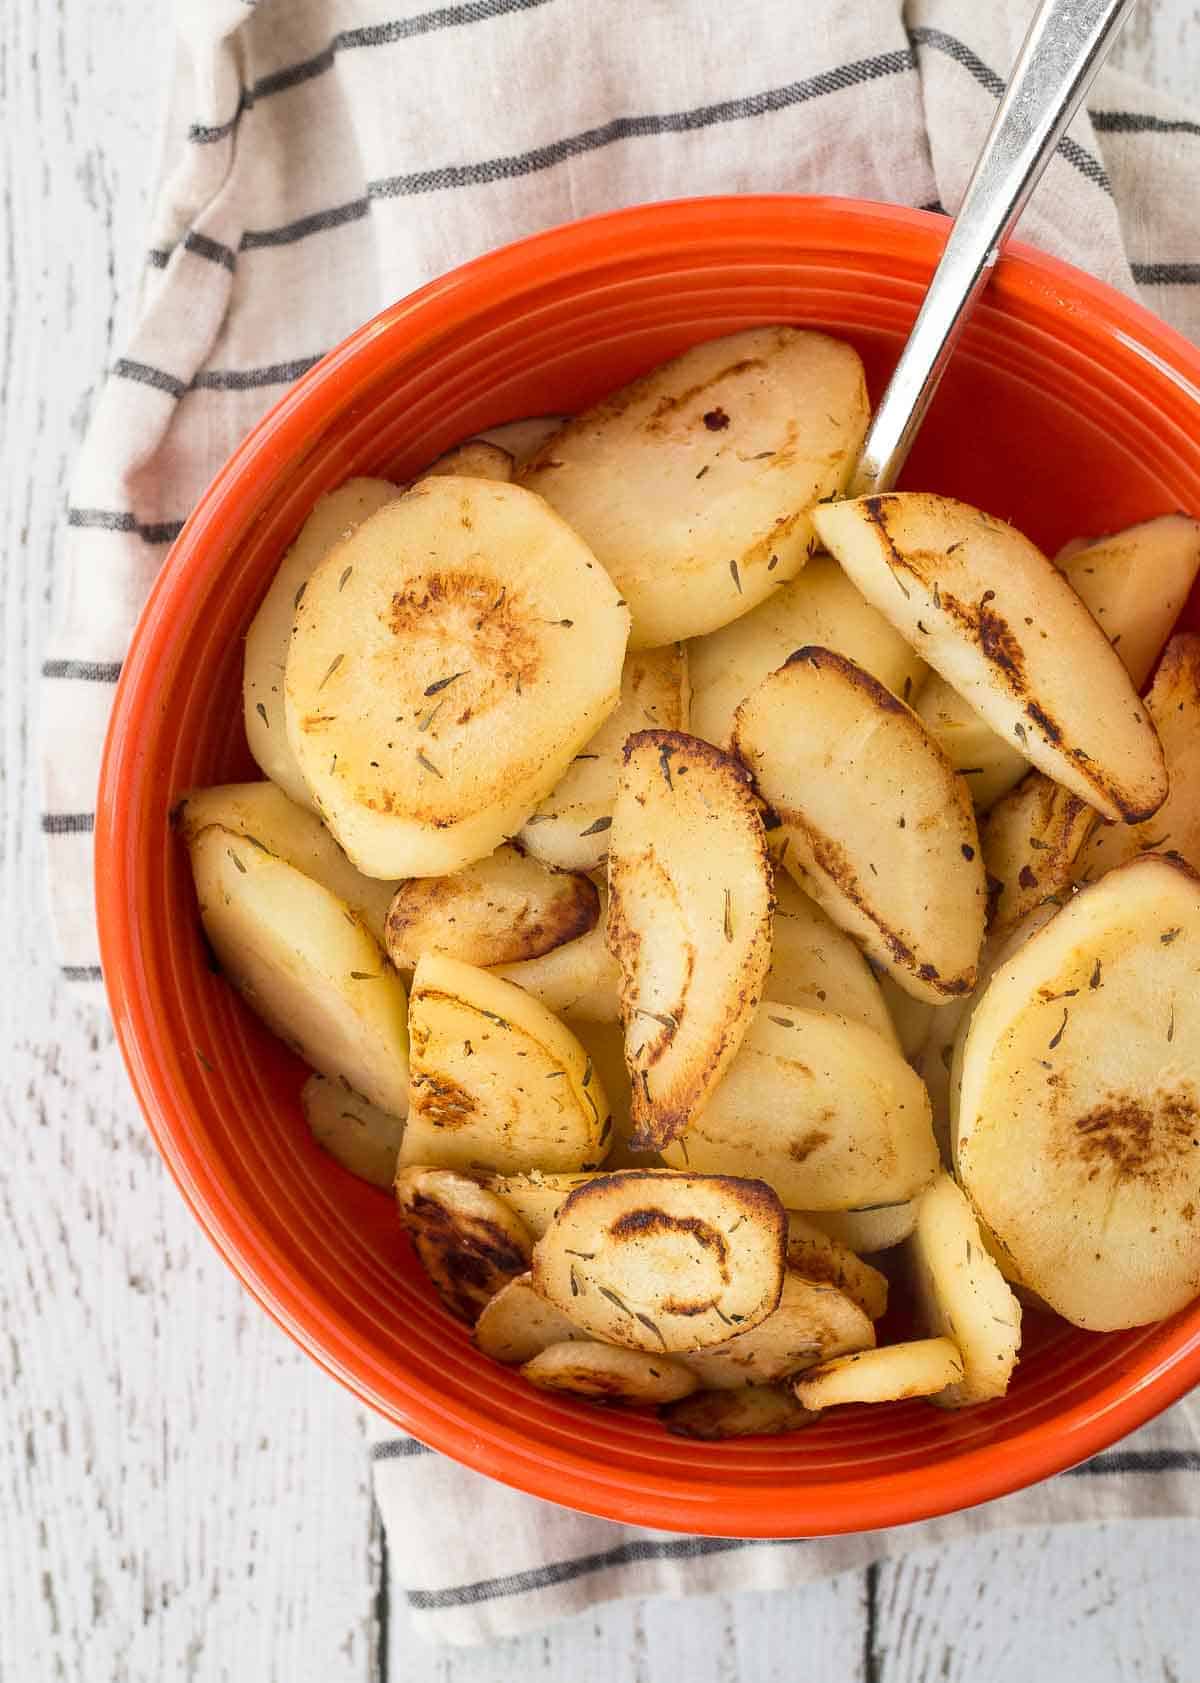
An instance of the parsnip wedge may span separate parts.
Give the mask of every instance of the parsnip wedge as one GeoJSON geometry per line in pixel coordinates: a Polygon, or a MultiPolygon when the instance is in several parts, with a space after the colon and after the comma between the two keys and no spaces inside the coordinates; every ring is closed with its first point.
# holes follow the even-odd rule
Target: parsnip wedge
{"type": "Polygon", "coordinates": [[[301,1103],[306,1122],[315,1140],[350,1172],[384,1190],[391,1190],[395,1178],[397,1158],[404,1127],[403,1117],[380,1110],[340,1081],[313,1074],[301,1090],[301,1103]]]}
{"type": "Polygon", "coordinates": [[[870,966],[854,943],[784,871],[776,871],[774,881],[776,902],[773,926],[772,962],[765,986],[766,995],[775,1001],[838,1014],[862,1023],[894,1044],[898,1044],[891,1016],[870,966]]]}
{"type": "Polygon", "coordinates": [[[403,1115],[408,1102],[408,1065],[404,988],[376,942],[342,900],[288,864],[223,825],[210,825],[192,836],[190,855],[204,929],[224,972],[249,1006],[315,1070],[332,1078],[342,1077],[380,1109],[403,1115]]]}
{"type": "Polygon", "coordinates": [[[599,897],[595,884],[584,874],[549,869],[508,843],[488,857],[445,877],[411,879],[397,890],[387,915],[385,939],[389,956],[398,969],[413,969],[421,956],[436,953],[482,967],[532,960],[594,929],[599,917],[599,897]]]}
{"type": "Polygon", "coordinates": [[[836,1358],[800,1375],[792,1384],[793,1393],[802,1406],[814,1410],[851,1403],[879,1403],[910,1398],[935,1396],[963,1379],[962,1358],[950,1339],[940,1337],[894,1344],[836,1358]]]}
{"type": "Polygon", "coordinates": [[[878,984],[892,1023],[894,1035],[905,1057],[911,1061],[923,1045],[936,1015],[948,1007],[944,1005],[933,1006],[930,1002],[916,999],[906,992],[887,974],[880,977],[878,984]]]}
{"type": "Polygon", "coordinates": [[[517,1213],[536,1240],[543,1235],[570,1193],[591,1180],[595,1171],[589,1172],[548,1174],[538,1170],[527,1173],[506,1175],[492,1174],[481,1176],[481,1184],[500,1198],[517,1213]]]}
{"type": "Polygon", "coordinates": [[[400,1220],[410,1234],[417,1255],[446,1306],[460,1318],[473,1324],[481,1310],[504,1286],[527,1271],[532,1247],[531,1236],[512,1210],[469,1178],[445,1169],[416,1166],[401,1169],[394,1183],[400,1220]]]}
{"type": "Polygon", "coordinates": [[[356,870],[310,807],[297,805],[274,781],[266,781],[216,786],[189,792],[173,811],[172,820],[186,844],[209,824],[219,824],[261,846],[338,896],[361,919],[374,938],[382,944],[388,909],[398,884],[370,878],[356,870]]]}
{"type": "Polygon", "coordinates": [[[660,1416],[668,1431],[674,1435],[707,1441],[722,1441],[751,1436],[779,1435],[796,1431],[815,1422],[820,1415],[802,1407],[783,1386],[756,1386],[731,1391],[702,1391],[660,1410],[660,1416]]]}
{"type": "Polygon", "coordinates": [[[318,500],[280,566],[246,636],[243,677],[244,728],[251,753],[265,775],[299,805],[312,809],[316,805],[288,740],[284,707],[284,669],[296,611],[311,574],[324,555],[380,508],[402,494],[397,486],[382,480],[356,477],[318,500]]]}
{"type": "Polygon", "coordinates": [[[518,469],[524,467],[545,443],[561,429],[568,417],[559,415],[550,415],[513,421],[486,429],[478,435],[480,439],[500,447],[512,457],[518,469]]]}
{"type": "Polygon", "coordinates": [[[736,709],[756,686],[801,646],[822,646],[847,656],[904,701],[914,703],[929,670],[897,630],[869,604],[830,555],[816,553],[798,576],[741,618],[689,644],[692,697],[691,728],[695,734],[723,748],[729,745],[736,709]]]}
{"type": "Polygon", "coordinates": [[[813,512],[819,535],[866,596],[1006,741],[1014,742],[1036,766],[1111,819],[1134,823],[1153,814],[1167,793],[1161,748],[1120,658],[1061,573],[1029,540],[1003,522],[952,499],[912,491],[826,504],[813,512]]]}
{"type": "Polygon", "coordinates": [[[651,647],[709,632],[747,612],[803,567],[812,543],[811,506],[843,488],[865,431],[869,407],[861,362],[849,344],[787,326],[754,328],[695,346],[566,424],[522,471],[522,482],[545,497],[592,548],[633,609],[632,647],[651,647]]]}
{"type": "Polygon", "coordinates": [[[452,1168],[512,1173],[540,1167],[552,1172],[577,1170],[597,1164],[606,1151],[612,1124],[604,1090],[584,1049],[566,1027],[532,997],[490,973],[447,957],[423,957],[415,970],[410,999],[411,1081],[408,1119],[400,1156],[400,1164],[432,1164],[452,1168]]]}
{"type": "Polygon", "coordinates": [[[1138,690],[1144,685],[1200,571],[1200,521],[1179,513],[1160,516],[1089,543],[1069,556],[1058,559],[1062,571],[1112,643],[1138,690]]]}
{"type": "Polygon", "coordinates": [[[779,1304],[785,1272],[786,1221],[776,1194],[760,1180],[628,1169],[595,1177],[568,1197],[534,1251],[533,1278],[539,1292],[592,1335],[626,1347],[651,1351],[692,1351],[725,1341],[735,1329],[747,1330],[765,1319],[779,1304]]]}
{"type": "Polygon", "coordinates": [[[1076,859],[1075,875],[1078,882],[1095,881],[1113,867],[1152,849],[1178,853],[1195,869],[1200,870],[1200,636],[1191,632],[1178,634],[1168,644],[1145,703],[1161,739],[1170,780],[1170,794],[1153,818],[1138,826],[1097,825],[1076,859]]]}
{"type": "Polygon", "coordinates": [[[581,1396],[596,1402],[641,1407],[668,1403],[689,1395],[696,1388],[696,1380],[683,1366],[660,1353],[656,1355],[599,1343],[570,1341],[550,1346],[522,1365],[521,1373],[538,1388],[581,1396]]]}
{"type": "Polygon", "coordinates": [[[606,1093],[612,1117],[611,1143],[604,1160],[606,1169],[633,1167],[662,1167],[662,1159],[658,1154],[634,1149],[632,1145],[632,1088],[624,1053],[624,1037],[618,1024],[574,1020],[570,1026],[592,1060],[606,1093]]]}
{"type": "Polygon", "coordinates": [[[510,1280],[482,1307],[474,1328],[474,1342],[483,1353],[500,1362],[517,1365],[528,1361],[551,1345],[574,1340],[584,1340],[588,1336],[534,1290],[530,1273],[526,1272],[510,1280]]]}
{"type": "Polygon", "coordinates": [[[870,1318],[851,1296],[826,1282],[809,1280],[789,1262],[778,1307],[757,1325],[707,1349],[680,1357],[702,1387],[716,1391],[776,1382],[842,1353],[873,1347],[876,1336],[870,1318]]]}
{"type": "Polygon", "coordinates": [[[659,649],[632,652],[626,657],[618,706],[577,756],[561,781],[523,825],[519,839],[531,854],[551,865],[573,870],[589,870],[597,867],[608,854],[613,811],[625,743],[633,733],[652,728],[679,730],[688,728],[688,661],[683,645],[673,644],[659,649]]]}
{"type": "Polygon", "coordinates": [[[622,969],[621,1010],[632,1089],[633,1147],[653,1151],[679,1135],[701,1110],[735,1056],[760,997],[771,959],[771,875],[762,820],[743,766],[710,745],[680,732],[646,731],[629,738],[615,805],[609,863],[608,942],[622,969]]]}
{"type": "Polygon", "coordinates": [[[420,479],[451,476],[482,479],[503,483],[511,482],[515,471],[514,459],[508,450],[491,441],[480,438],[466,441],[448,450],[420,475],[420,479]]]}
{"type": "Polygon", "coordinates": [[[1200,880],[1182,863],[1152,852],[1119,868],[1079,893],[997,970],[972,1016],[962,1049],[955,1152],[963,1188],[1013,1260],[1020,1279],[1067,1319],[1093,1331],[1137,1326],[1170,1315],[1200,1293],[1200,1149],[1200,880]]]}
{"type": "Polygon", "coordinates": [[[915,1227],[918,1199],[845,1211],[805,1211],[804,1220],[818,1227],[860,1256],[872,1255],[895,1247],[911,1234],[915,1227]]]}
{"type": "Polygon", "coordinates": [[[999,736],[967,700],[937,673],[932,673],[914,704],[918,716],[960,777],[964,779],[977,812],[986,812],[1028,773],[1031,761],[1016,745],[999,736]]]}
{"type": "Polygon", "coordinates": [[[1017,1362],[1021,1339],[1021,1307],[985,1245],[978,1223],[964,1194],[950,1176],[943,1173],[922,1197],[911,1247],[921,1329],[932,1336],[948,1336],[955,1344],[962,1358],[963,1377],[931,1399],[946,1408],[962,1408],[1004,1396],[1017,1362]]]}
{"type": "Polygon", "coordinates": [[[326,821],[355,864],[371,876],[443,875],[486,855],[517,830],[617,704],[629,613],[585,545],[539,498],[516,486],[458,477],[423,479],[361,526],[316,567],[301,600],[288,652],[285,684],[288,739],[326,821]]]}
{"type": "Polygon", "coordinates": [[[934,1002],[971,990],[984,925],[985,884],[976,823],[967,792],[914,713],[862,669],[831,651],[810,647],[797,652],[739,707],[734,734],[735,749],[752,771],[757,787],[780,821],[784,845],[777,855],[807,893],[913,996],[934,1002]]]}
{"type": "Polygon", "coordinates": [[[1032,771],[994,806],[980,830],[990,901],[990,932],[995,934],[1011,928],[1042,901],[1071,885],[1078,856],[1098,820],[1095,811],[1077,796],[1037,771],[1032,771]]]}
{"type": "Polygon", "coordinates": [[[908,1199],[929,1185],[939,1165],[925,1088],[896,1048],[872,1031],[843,1017],[766,1002],[760,1007],[737,1059],[683,1136],[664,1147],[663,1156],[670,1166],[708,1173],[758,1175],[774,1187],[789,1210],[847,1209],[908,1199]]]}
{"type": "Polygon", "coordinates": [[[596,925],[587,933],[557,947],[539,957],[496,967],[494,974],[522,988],[556,1014],[573,1023],[616,1024],[619,1014],[620,969],[607,944],[608,895],[601,887],[599,912],[596,925]]]}
{"type": "Polygon", "coordinates": [[[885,1275],[867,1263],[845,1244],[833,1238],[819,1226],[798,1212],[788,1212],[788,1267],[810,1282],[829,1284],[847,1295],[873,1320],[878,1320],[886,1313],[888,1301],[888,1281],[885,1275]]]}

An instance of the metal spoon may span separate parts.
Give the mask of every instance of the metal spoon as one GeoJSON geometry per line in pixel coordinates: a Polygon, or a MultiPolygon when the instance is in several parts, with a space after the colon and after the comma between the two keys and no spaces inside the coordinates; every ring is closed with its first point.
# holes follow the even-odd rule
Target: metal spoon
{"type": "Polygon", "coordinates": [[[866,436],[849,495],[860,496],[887,490],[895,484],[952,352],[1004,246],[1062,136],[1091,85],[1135,0],[1044,0],[1034,18],[976,164],[941,257],[908,340],[866,436]]]}

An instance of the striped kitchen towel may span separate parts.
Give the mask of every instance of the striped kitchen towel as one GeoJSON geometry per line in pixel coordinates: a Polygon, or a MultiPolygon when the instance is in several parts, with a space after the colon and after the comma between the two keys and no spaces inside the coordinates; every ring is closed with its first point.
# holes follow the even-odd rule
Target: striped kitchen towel
{"type": "MultiPolygon", "coordinates": [[[[91,837],[97,766],[110,700],[135,618],[181,524],[216,468],[278,393],[363,319],[433,276],[497,244],[577,216],[635,202],[734,190],[842,193],[952,209],[1016,52],[1033,1],[986,6],[967,0],[764,0],[741,6],[717,0],[469,0],[433,7],[396,0],[177,0],[178,34],[163,165],[139,311],[93,413],[57,552],[59,620],[44,668],[45,818],[64,976],[100,995],[91,883],[91,837]]],[[[981,1526],[1196,1512],[1200,1453],[1197,1413],[1185,1405],[1080,1473],[965,1516],[881,1537],[765,1546],[669,1537],[596,1522],[490,1485],[404,1438],[376,1445],[377,1488],[398,1585],[427,1633],[452,1642],[484,1641],[613,1596],[788,1585],[981,1526]]],[[[1106,75],[1054,161],[1022,225],[1022,235],[1136,295],[1183,331],[1200,338],[1200,123],[1117,75],[1106,75]]]]}

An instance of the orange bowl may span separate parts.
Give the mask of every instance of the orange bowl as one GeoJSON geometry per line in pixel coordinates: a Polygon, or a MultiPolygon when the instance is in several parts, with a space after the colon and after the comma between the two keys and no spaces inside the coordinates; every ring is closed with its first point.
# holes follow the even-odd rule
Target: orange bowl
{"type": "MultiPolygon", "coordinates": [[[[789,321],[826,330],[857,345],[877,396],[912,321],[947,232],[942,217],[851,200],[739,197],[653,205],[567,226],[486,256],[392,307],[347,340],[290,390],[219,473],[178,538],[138,625],[117,693],[102,775],[96,831],[97,891],[104,974],[129,1073],[159,1148],[199,1221],[248,1288],[308,1353],[381,1414],[468,1466],[540,1496],[620,1521],[713,1535],[790,1537],[869,1529],[933,1516],[1003,1494],[1081,1461],[1154,1415],[1200,1378],[1200,1303],[1160,1326],[1100,1337],[1030,1315],[1026,1352],[1007,1400],[956,1416],[916,1403],[842,1410],[793,1438],[709,1445],[669,1437],[653,1419],[554,1400],[472,1350],[466,1330],[442,1313],[413,1261],[386,1196],[353,1179],[310,1141],[297,1102],[305,1071],[206,966],[186,857],[167,831],[171,802],[188,787],[254,775],[240,714],[241,638],[278,562],[317,496],[353,473],[406,477],[462,436],[510,417],[575,409],[693,342],[755,324],[789,321]]],[[[908,467],[907,484],[958,495],[1014,522],[1046,549],[1176,508],[1200,510],[1200,354],[1144,310],[1065,264],[1014,246],[967,330],[908,467]]]]}

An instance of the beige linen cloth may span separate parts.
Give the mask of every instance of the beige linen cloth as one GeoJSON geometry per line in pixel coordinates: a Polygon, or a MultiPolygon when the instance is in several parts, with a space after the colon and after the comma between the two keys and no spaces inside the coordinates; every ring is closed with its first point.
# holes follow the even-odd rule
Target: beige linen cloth
{"type": "MultiPolygon", "coordinates": [[[[144,291],[122,355],[98,400],[76,473],[58,563],[59,622],[44,670],[45,818],[65,976],[101,997],[91,891],[91,829],[97,764],[114,684],[136,614],[181,525],[215,469],[282,389],[367,316],[443,271],[495,245],[589,212],[681,195],[744,191],[838,193],[953,209],[1032,10],[1032,0],[759,0],[472,0],[432,8],[382,0],[177,0],[178,49],[144,291]]],[[[585,1518],[503,1489],[380,1427],[374,1466],[394,1577],[418,1624],[433,1639],[466,1644],[521,1630],[612,1597],[788,1586],[990,1526],[1200,1513],[1200,1410],[1189,1402],[1078,1472],[955,1519],[854,1539],[770,1544],[673,1537],[585,1518]]],[[[1052,165],[1020,229],[1023,236],[1137,296],[1184,332],[1200,338],[1200,123],[1125,79],[1106,74],[1052,165]]]]}

